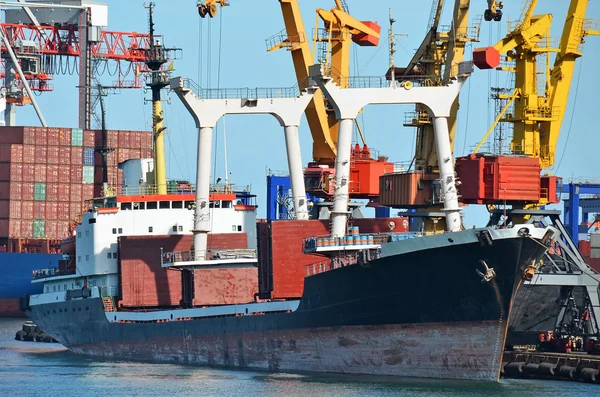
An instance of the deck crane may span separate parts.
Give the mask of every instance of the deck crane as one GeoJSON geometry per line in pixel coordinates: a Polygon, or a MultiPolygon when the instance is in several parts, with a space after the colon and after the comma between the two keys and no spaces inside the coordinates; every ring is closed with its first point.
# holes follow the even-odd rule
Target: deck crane
{"type": "Polygon", "coordinates": [[[464,183],[461,192],[465,203],[495,204],[503,201],[514,206],[538,206],[558,202],[557,176],[539,176],[541,170],[551,168],[555,161],[556,146],[566,107],[576,59],[582,56],[581,45],[585,36],[600,34],[599,30],[593,30],[585,18],[588,0],[571,0],[558,49],[551,47],[548,35],[552,19],[551,14],[533,15],[538,0],[529,0],[522,20],[519,25],[492,47],[474,50],[474,64],[483,69],[495,68],[500,64],[500,55],[505,54],[507,62],[513,61],[515,66],[502,66],[498,69],[515,72],[515,85],[513,91],[503,96],[507,103],[471,156],[457,160],[457,171],[464,183]],[[498,122],[509,122],[515,126],[511,144],[511,153],[522,157],[500,156],[483,156],[476,153],[498,122]],[[516,174],[507,168],[491,177],[492,167],[509,160],[512,167],[518,167],[521,174],[518,184],[505,182],[516,174]],[[544,75],[545,79],[543,93],[538,88],[538,57],[545,56],[544,75]],[[522,175],[526,162],[533,172],[524,180],[522,175]],[[552,51],[556,53],[553,68],[549,67],[549,55],[552,51]]]}
{"type": "MultiPolygon", "coordinates": [[[[375,22],[361,22],[350,15],[344,1],[336,0],[336,6],[330,10],[316,9],[317,17],[323,21],[325,28],[317,29],[313,42],[325,50],[320,60],[327,71],[341,87],[347,87],[349,83],[350,67],[350,47],[352,42],[362,46],[378,46],[380,28],[375,22]],[[331,54],[328,60],[326,53],[331,54]]],[[[328,108],[322,94],[316,93],[305,112],[313,139],[313,161],[307,168],[305,174],[307,192],[320,197],[331,197],[333,193],[334,162],[336,154],[338,124],[333,111],[328,108]]],[[[297,0],[280,0],[285,27],[283,31],[267,39],[267,50],[271,51],[284,48],[288,49],[291,53],[298,84],[302,89],[308,82],[308,67],[315,63],[315,54],[311,53],[310,42],[303,23],[297,0]]],[[[380,175],[393,170],[393,164],[384,160],[380,161],[371,158],[370,151],[366,144],[362,148],[354,146],[351,171],[350,196],[354,198],[371,198],[378,196],[378,179],[380,175]]]]}
{"type": "MultiPolygon", "coordinates": [[[[444,27],[439,26],[444,0],[434,0],[426,35],[416,52],[406,67],[396,67],[392,65],[386,74],[386,78],[398,80],[401,84],[438,85],[447,84],[457,73],[456,65],[463,60],[466,43],[479,41],[480,16],[472,27],[468,25],[470,0],[458,0],[454,2],[452,25],[444,27]]],[[[422,215],[440,213],[439,193],[439,177],[432,122],[425,108],[417,104],[414,111],[406,114],[404,126],[417,127],[417,135],[415,155],[407,171],[386,175],[381,178],[379,204],[396,208],[419,209],[423,210],[422,215]],[[396,192],[400,187],[404,192],[396,192]]],[[[459,105],[458,98],[453,103],[448,123],[451,144],[453,148],[456,131],[456,118],[459,105]]],[[[432,218],[425,217],[424,229],[437,228],[443,229],[444,219],[439,215],[432,218]]]]}

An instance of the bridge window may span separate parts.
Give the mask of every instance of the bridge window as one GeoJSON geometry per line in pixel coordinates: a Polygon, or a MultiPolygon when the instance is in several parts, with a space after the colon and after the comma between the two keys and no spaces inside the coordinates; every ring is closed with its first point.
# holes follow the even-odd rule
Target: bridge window
{"type": "Polygon", "coordinates": [[[139,204],[138,202],[139,208],[140,210],[144,210],[146,207],[146,203],[144,202],[140,202],[139,204]]]}
{"type": "Polygon", "coordinates": [[[172,208],[176,209],[175,208],[179,209],[183,208],[183,202],[181,201],[173,201],[171,205],[171,209],[172,208]]]}
{"type": "Polygon", "coordinates": [[[82,236],[81,232],[77,232],[77,238],[81,238],[81,234],[82,236]]]}
{"type": "Polygon", "coordinates": [[[112,255],[114,260],[115,259],[116,259],[118,255],[115,251],[112,255]]]}
{"type": "Polygon", "coordinates": [[[194,201],[185,201],[185,208],[187,208],[187,209],[191,210],[193,209],[195,204],[194,201]]]}
{"type": "Polygon", "coordinates": [[[154,227],[150,226],[148,228],[149,233],[152,233],[153,232],[153,228],[154,227]]]}
{"type": "Polygon", "coordinates": [[[237,227],[237,231],[240,232],[242,231],[242,225],[238,225],[237,227]]]}
{"type": "Polygon", "coordinates": [[[86,254],[86,262],[90,261],[89,260],[89,254],[86,254]]]}
{"type": "Polygon", "coordinates": [[[121,203],[121,209],[124,210],[131,210],[132,208],[132,203],[121,203]]]}
{"type": "Polygon", "coordinates": [[[117,228],[113,228],[112,231],[113,234],[117,234],[117,228]]]}
{"type": "Polygon", "coordinates": [[[183,226],[179,225],[178,227],[178,231],[181,232],[183,231],[183,226]]]}
{"type": "Polygon", "coordinates": [[[81,256],[78,256],[78,262],[81,262],[81,256]]]}
{"type": "Polygon", "coordinates": [[[107,254],[107,259],[111,259],[111,254],[109,251],[107,254]]]}
{"type": "Polygon", "coordinates": [[[168,201],[160,201],[159,204],[159,208],[162,209],[169,209],[170,207],[170,202],[168,201]]]}
{"type": "Polygon", "coordinates": [[[123,233],[123,229],[122,228],[118,228],[118,233],[121,234],[123,233]]]}
{"type": "Polygon", "coordinates": [[[157,206],[157,202],[149,202],[148,201],[146,209],[147,208],[148,209],[155,209],[159,208],[157,206]]]}
{"type": "Polygon", "coordinates": [[[174,232],[177,232],[177,227],[175,224],[172,228],[173,233],[174,232]]]}

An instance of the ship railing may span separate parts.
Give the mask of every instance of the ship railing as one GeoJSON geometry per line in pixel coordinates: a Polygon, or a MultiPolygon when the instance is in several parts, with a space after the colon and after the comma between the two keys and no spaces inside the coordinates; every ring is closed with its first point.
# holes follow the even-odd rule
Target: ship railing
{"type": "Polygon", "coordinates": [[[257,251],[254,249],[222,249],[218,250],[203,250],[197,251],[191,250],[187,251],[165,252],[161,253],[161,265],[172,264],[178,262],[206,261],[217,260],[248,259],[253,260],[257,258],[257,251]]]}
{"type": "Polygon", "coordinates": [[[239,88],[202,88],[192,80],[184,77],[183,82],[183,87],[192,91],[199,99],[265,99],[288,98],[296,98],[300,96],[301,91],[297,83],[291,87],[282,87],[252,88],[247,87],[239,88]]]}
{"type": "Polygon", "coordinates": [[[306,275],[307,277],[340,268],[370,261],[377,259],[381,256],[381,251],[379,249],[368,252],[365,256],[363,253],[356,252],[349,254],[341,255],[333,257],[314,263],[306,265],[306,275]]]}
{"type": "MultiPolygon", "coordinates": [[[[158,185],[148,185],[130,186],[124,185],[121,190],[120,195],[125,196],[154,195],[158,194],[158,185]]],[[[211,184],[209,188],[210,193],[249,193],[251,190],[251,185],[218,184],[211,184]]],[[[167,182],[166,189],[167,194],[196,194],[196,188],[194,184],[186,183],[171,183],[167,182]]]]}
{"type": "Polygon", "coordinates": [[[105,297],[111,297],[120,296],[120,291],[118,286],[114,286],[110,285],[112,286],[99,286],[100,296],[104,298],[105,297]]]}
{"type": "Polygon", "coordinates": [[[32,275],[32,279],[41,279],[58,276],[74,274],[74,272],[70,270],[62,270],[58,268],[45,268],[41,269],[33,270],[32,275]]]}

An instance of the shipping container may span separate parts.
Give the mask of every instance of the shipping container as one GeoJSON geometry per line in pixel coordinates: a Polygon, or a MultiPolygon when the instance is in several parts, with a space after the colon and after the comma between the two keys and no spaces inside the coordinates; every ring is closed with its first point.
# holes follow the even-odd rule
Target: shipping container
{"type": "Polygon", "coordinates": [[[83,146],[83,130],[78,128],[74,128],[72,129],[71,130],[71,145],[74,146],[83,146]]]}
{"type": "Polygon", "coordinates": [[[82,187],[80,184],[76,184],[72,183],[70,187],[71,192],[69,193],[71,194],[70,201],[72,202],[81,203],[82,201],[82,187]]]}
{"type": "Polygon", "coordinates": [[[21,226],[22,222],[21,219],[13,219],[9,220],[9,237],[14,238],[21,238],[21,226]]]}
{"type": "Polygon", "coordinates": [[[0,144],[0,162],[11,163],[9,162],[22,163],[23,161],[23,146],[18,144],[0,144]]]}
{"type": "Polygon", "coordinates": [[[35,137],[34,141],[36,146],[41,146],[46,147],[48,144],[48,129],[44,127],[36,127],[35,130],[35,137]]]}
{"type": "Polygon", "coordinates": [[[22,127],[23,129],[23,143],[27,145],[35,145],[36,141],[35,143],[36,133],[37,127],[22,127]]]}
{"type": "Polygon", "coordinates": [[[61,183],[69,183],[71,180],[71,166],[65,166],[59,165],[58,168],[58,181],[61,183]]]}
{"type": "Polygon", "coordinates": [[[12,165],[14,165],[14,162],[13,164],[7,163],[0,163],[0,181],[11,181],[12,179],[12,165]]]}
{"type": "Polygon", "coordinates": [[[141,149],[152,150],[153,146],[153,138],[152,132],[148,132],[142,131],[141,133],[140,131],[141,139],[141,149]]]}
{"type": "Polygon", "coordinates": [[[83,150],[83,165],[90,166],[94,166],[95,153],[95,149],[92,147],[84,147],[83,150]]]}
{"type": "Polygon", "coordinates": [[[133,149],[142,149],[142,136],[143,132],[133,131],[130,134],[130,148],[133,149]]]}
{"type": "Polygon", "coordinates": [[[141,151],[140,158],[153,158],[153,150],[151,149],[142,149],[141,151]]]}
{"type": "Polygon", "coordinates": [[[22,180],[25,182],[35,182],[35,167],[31,164],[24,164],[22,170],[22,180]]]}
{"type": "Polygon", "coordinates": [[[59,181],[59,166],[54,164],[49,164],[47,165],[46,178],[46,182],[51,183],[58,183],[59,181]]]}
{"type": "Polygon", "coordinates": [[[107,131],[107,147],[110,148],[117,148],[119,144],[118,135],[119,135],[118,131],[114,130],[111,130],[107,131]]]}
{"type": "Polygon", "coordinates": [[[422,172],[408,172],[404,173],[397,173],[382,175],[379,179],[379,204],[391,207],[427,207],[439,202],[439,191],[438,174],[426,174],[422,172]]]}
{"type": "Polygon", "coordinates": [[[129,149],[131,146],[130,141],[130,137],[131,135],[129,131],[118,131],[118,147],[119,149],[124,148],[129,149]]]}
{"type": "Polygon", "coordinates": [[[48,147],[46,146],[35,146],[34,149],[35,151],[35,155],[34,162],[38,164],[47,164],[48,151],[48,147]]]}
{"type": "Polygon", "coordinates": [[[81,147],[73,146],[71,149],[71,165],[76,165],[81,166],[83,162],[83,148],[81,147]]]}
{"type": "Polygon", "coordinates": [[[0,181],[0,200],[10,200],[11,198],[10,182],[8,181],[0,181]]]}
{"type": "Polygon", "coordinates": [[[23,133],[24,127],[10,127],[2,126],[0,129],[0,144],[23,144],[23,133]]]}
{"type": "Polygon", "coordinates": [[[50,201],[46,202],[46,219],[51,220],[57,220],[58,214],[58,203],[54,201],[50,201]]]}
{"type": "Polygon", "coordinates": [[[59,239],[57,231],[57,221],[55,220],[46,220],[45,225],[45,229],[46,238],[51,239],[59,239]]]}
{"type": "Polygon", "coordinates": [[[235,304],[241,304],[254,302],[254,295],[258,293],[257,268],[236,268],[232,269],[207,269],[194,272],[194,293],[193,306],[205,306],[235,304]]]}
{"type": "Polygon", "coordinates": [[[142,158],[141,155],[141,149],[130,149],[129,151],[129,155],[128,159],[138,159],[142,158]]]}
{"type": "Polygon", "coordinates": [[[92,130],[84,130],[83,135],[83,146],[88,147],[95,147],[95,132],[92,130]]]}
{"type": "Polygon", "coordinates": [[[70,216],[70,203],[68,202],[58,202],[57,205],[57,216],[58,220],[63,221],[68,221],[71,219],[70,216]]]}
{"type": "Polygon", "coordinates": [[[12,219],[21,219],[22,217],[22,210],[23,204],[22,206],[22,201],[18,201],[12,200],[10,201],[9,212],[9,217],[12,219]]]}
{"type": "Polygon", "coordinates": [[[58,128],[48,128],[47,130],[48,142],[48,146],[59,146],[60,144],[59,135],[60,133],[58,128]]]}
{"type": "Polygon", "coordinates": [[[46,211],[47,207],[47,203],[44,201],[36,201],[35,203],[34,201],[34,206],[33,215],[34,219],[46,219],[47,216],[46,211]]]}
{"type": "Polygon", "coordinates": [[[67,166],[71,164],[71,147],[59,147],[59,159],[58,161],[59,165],[67,166]]]}
{"type": "Polygon", "coordinates": [[[37,201],[46,201],[46,183],[38,182],[37,181],[34,185],[34,200],[37,201]]]}
{"type": "Polygon", "coordinates": [[[34,167],[34,181],[37,182],[46,182],[47,180],[47,165],[45,164],[35,164],[34,167]]]}
{"type": "Polygon", "coordinates": [[[35,163],[35,159],[36,151],[34,150],[37,148],[33,145],[23,145],[23,163],[31,164],[35,163]]]}
{"type": "Polygon", "coordinates": [[[71,146],[71,129],[65,128],[60,128],[59,131],[59,145],[62,146],[71,146]]]}
{"type": "Polygon", "coordinates": [[[117,148],[117,163],[121,163],[128,159],[129,159],[129,153],[130,149],[119,148],[118,150],[117,148]]]}
{"type": "Polygon", "coordinates": [[[79,219],[83,211],[83,204],[80,202],[72,202],[70,203],[69,214],[69,218],[70,220],[74,220],[79,219]]]}
{"type": "Polygon", "coordinates": [[[61,147],[57,146],[50,146],[48,147],[47,158],[47,162],[48,164],[57,165],[60,163],[61,149],[61,147]]]}
{"type": "Polygon", "coordinates": [[[33,238],[40,239],[42,239],[46,237],[45,226],[45,220],[34,220],[33,223],[33,238]]]}
{"type": "Polygon", "coordinates": [[[92,165],[84,165],[83,167],[81,180],[83,184],[93,184],[94,182],[94,166],[92,165]]]}
{"type": "Polygon", "coordinates": [[[93,199],[95,197],[94,194],[94,185],[92,184],[85,184],[83,185],[82,186],[82,201],[89,200],[93,199]]]}
{"type": "Polygon", "coordinates": [[[11,214],[10,213],[12,208],[10,207],[11,201],[9,200],[0,200],[0,218],[9,218],[11,214]]]}
{"type": "Polygon", "coordinates": [[[22,201],[21,204],[21,218],[24,219],[30,220],[34,218],[33,216],[34,202],[32,201],[22,201]]]}
{"type": "Polygon", "coordinates": [[[538,158],[533,158],[518,156],[507,156],[478,155],[456,158],[456,173],[462,183],[459,189],[462,202],[469,204],[493,204],[505,202],[509,204],[529,202],[539,202],[541,190],[540,179],[541,166],[538,158]]]}
{"type": "Polygon", "coordinates": [[[34,183],[30,182],[23,182],[21,183],[22,189],[22,199],[24,200],[33,201],[35,196],[35,192],[34,183]]]}
{"type": "Polygon", "coordinates": [[[58,201],[58,194],[59,184],[57,183],[47,183],[46,188],[46,200],[49,202],[54,202],[58,201]]]}
{"type": "Polygon", "coordinates": [[[22,182],[10,182],[10,194],[9,199],[15,201],[19,201],[23,199],[22,194],[22,182]]]}
{"type": "Polygon", "coordinates": [[[61,202],[69,202],[70,200],[70,183],[60,183],[58,186],[58,201],[61,202]]]}
{"type": "Polygon", "coordinates": [[[70,182],[80,184],[83,178],[83,168],[85,167],[80,164],[78,165],[72,165],[71,167],[70,178],[70,182]]]}
{"type": "Polygon", "coordinates": [[[6,164],[0,164],[0,179],[2,179],[3,172],[2,171],[2,166],[4,165],[8,167],[9,165],[10,167],[10,181],[13,182],[18,182],[23,181],[23,164],[19,163],[11,163],[10,165],[6,164]]]}

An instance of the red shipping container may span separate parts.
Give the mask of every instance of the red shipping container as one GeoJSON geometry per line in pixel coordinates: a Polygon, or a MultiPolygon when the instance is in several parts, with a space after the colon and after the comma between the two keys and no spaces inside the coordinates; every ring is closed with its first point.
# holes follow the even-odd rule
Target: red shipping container
{"type": "Polygon", "coordinates": [[[16,144],[0,144],[0,162],[4,162],[8,163],[12,162],[21,163],[23,162],[23,146],[16,144]]]}
{"type": "Polygon", "coordinates": [[[71,147],[71,165],[80,165],[80,167],[83,163],[83,148],[79,146],[75,146],[71,147]]]}
{"type": "Polygon", "coordinates": [[[130,135],[129,131],[118,131],[118,148],[127,148],[127,149],[131,147],[130,140],[130,135]]]}
{"type": "Polygon", "coordinates": [[[95,145],[95,131],[91,130],[84,130],[83,135],[83,146],[86,147],[94,147],[95,145]]]}
{"type": "Polygon", "coordinates": [[[84,165],[81,164],[77,165],[72,165],[70,171],[70,180],[72,184],[81,184],[83,179],[83,166],[84,165]]]}
{"type": "Polygon", "coordinates": [[[22,180],[25,182],[34,182],[35,180],[35,168],[33,165],[29,164],[24,164],[22,171],[22,180]]]}
{"type": "Polygon", "coordinates": [[[591,249],[591,242],[588,240],[580,240],[578,244],[579,252],[585,257],[590,257],[591,249]]]}
{"type": "Polygon", "coordinates": [[[23,127],[23,143],[27,145],[35,145],[35,141],[36,131],[37,127],[23,127]]]}
{"type": "Polygon", "coordinates": [[[0,200],[0,218],[8,218],[10,217],[12,208],[10,200],[0,200]]]}
{"type": "Polygon", "coordinates": [[[48,129],[43,127],[36,127],[35,132],[35,145],[38,146],[44,146],[44,147],[48,145],[48,129]]]}
{"type": "Polygon", "coordinates": [[[34,200],[34,183],[27,182],[23,182],[22,185],[22,199],[25,200],[34,200]]]}
{"type": "Polygon", "coordinates": [[[34,174],[35,182],[46,182],[47,178],[47,165],[45,164],[36,164],[34,167],[34,174]]]}
{"type": "Polygon", "coordinates": [[[1,182],[0,183],[0,200],[7,200],[11,199],[11,188],[10,190],[11,185],[9,181],[3,181],[1,182]]]}
{"type": "Polygon", "coordinates": [[[18,201],[22,200],[22,183],[20,182],[11,182],[10,185],[10,200],[18,201]]]}
{"type": "Polygon", "coordinates": [[[81,184],[71,184],[70,191],[71,189],[70,196],[70,200],[71,202],[80,203],[82,202],[82,188],[81,184]]]}
{"type": "Polygon", "coordinates": [[[67,220],[65,221],[59,221],[61,220],[57,221],[57,231],[58,239],[64,239],[68,237],[69,235],[69,222],[71,222],[67,220]]]}
{"type": "Polygon", "coordinates": [[[72,132],[70,128],[60,128],[59,131],[59,145],[62,146],[71,146],[71,136],[72,132]]]}
{"type": "Polygon", "coordinates": [[[129,155],[128,159],[140,159],[141,157],[141,149],[130,149],[129,151],[129,155]]]}
{"type": "Polygon", "coordinates": [[[60,183],[70,183],[71,179],[71,167],[69,166],[65,166],[59,165],[58,170],[58,178],[60,183]]]}
{"type": "Polygon", "coordinates": [[[50,239],[58,239],[57,226],[57,221],[55,220],[46,220],[45,225],[45,227],[46,237],[50,239]]]}
{"type": "Polygon", "coordinates": [[[48,201],[46,204],[46,219],[51,220],[56,220],[58,216],[58,203],[56,202],[52,202],[48,201]]]}
{"type": "Polygon", "coordinates": [[[9,237],[16,238],[21,238],[21,220],[19,219],[12,219],[10,220],[9,221],[9,237]]]}
{"type": "Polygon", "coordinates": [[[48,163],[47,162],[48,152],[48,147],[46,146],[35,146],[35,163],[44,164],[48,163]]]}
{"type": "Polygon", "coordinates": [[[82,186],[82,201],[89,200],[93,199],[95,197],[94,194],[94,185],[92,184],[85,184],[83,185],[82,186]]]}
{"type": "Polygon", "coordinates": [[[32,145],[23,145],[23,163],[27,163],[32,164],[35,162],[36,151],[35,150],[36,147],[32,145]]]}
{"type": "Polygon", "coordinates": [[[46,188],[46,200],[49,202],[54,202],[58,201],[58,194],[59,184],[57,183],[47,183],[46,188]]]}
{"type": "Polygon", "coordinates": [[[23,144],[23,133],[24,127],[8,127],[2,126],[4,127],[0,127],[0,144],[23,144]]]}
{"type": "Polygon", "coordinates": [[[120,163],[128,159],[129,159],[129,149],[126,149],[121,148],[117,149],[117,163],[120,163]]]}
{"type": "Polygon", "coordinates": [[[70,203],[68,202],[61,202],[57,203],[57,216],[58,220],[67,221],[71,220],[70,219],[70,203]]]}
{"type": "Polygon", "coordinates": [[[142,149],[142,136],[143,132],[136,131],[132,131],[130,134],[130,140],[131,148],[136,149],[142,149]]]}
{"type": "Polygon", "coordinates": [[[57,128],[48,128],[47,131],[47,141],[48,141],[47,145],[50,146],[59,146],[60,144],[60,138],[59,140],[60,130],[57,128]]]}
{"type": "Polygon", "coordinates": [[[49,183],[58,183],[59,181],[59,165],[49,164],[47,166],[46,181],[49,183]]]}
{"type": "MultiPolygon", "coordinates": [[[[11,163],[10,166],[9,177],[10,181],[15,182],[19,182],[23,180],[23,164],[19,163],[11,163]]],[[[0,164],[0,180],[7,180],[9,179],[4,179],[4,174],[2,170],[3,166],[7,167],[8,169],[9,165],[10,164],[0,164]]]]}
{"type": "Polygon", "coordinates": [[[33,219],[34,217],[34,202],[32,201],[22,201],[21,216],[22,219],[33,219]]]}
{"type": "Polygon", "coordinates": [[[22,210],[23,206],[22,201],[10,201],[10,213],[9,217],[12,219],[21,219],[22,217],[22,210]]]}
{"type": "Polygon", "coordinates": [[[108,132],[107,130],[107,147],[112,148],[117,148],[119,144],[118,137],[118,131],[113,130],[109,130],[108,132]]]}
{"type": "Polygon", "coordinates": [[[33,238],[33,221],[28,219],[28,220],[23,219],[22,221],[21,219],[21,233],[20,237],[23,238],[33,238]]]}
{"type": "Polygon", "coordinates": [[[71,148],[69,147],[60,147],[59,150],[59,159],[58,161],[59,165],[63,165],[66,166],[71,164],[71,148]]]}
{"type": "Polygon", "coordinates": [[[4,163],[0,163],[0,181],[10,181],[14,178],[12,178],[13,166],[15,164],[4,163]]]}
{"type": "Polygon", "coordinates": [[[60,147],[56,146],[50,146],[48,147],[47,156],[47,162],[48,164],[57,165],[60,163],[60,158],[61,152],[60,147]]]}
{"type": "Polygon", "coordinates": [[[46,202],[42,201],[36,201],[34,202],[33,215],[34,219],[46,220],[46,202]]]}
{"type": "MultiPolygon", "coordinates": [[[[379,36],[372,35],[364,33],[360,33],[356,34],[353,34],[351,38],[353,42],[360,46],[377,46],[379,43],[379,36]]],[[[379,35],[381,28],[376,22],[370,21],[362,21],[363,24],[370,28],[379,35]]]]}
{"type": "Polygon", "coordinates": [[[69,183],[63,183],[65,182],[58,184],[58,201],[63,202],[69,202],[70,200],[70,187],[71,187],[69,183]]]}
{"type": "Polygon", "coordinates": [[[152,132],[141,132],[141,149],[148,149],[152,150],[153,146],[152,132]]]}
{"type": "Polygon", "coordinates": [[[70,220],[74,220],[78,219],[81,215],[83,211],[83,207],[81,202],[72,202],[70,205],[69,218],[70,220]]]}
{"type": "Polygon", "coordinates": [[[153,158],[153,150],[151,149],[142,149],[141,152],[141,158],[153,158]]]}

